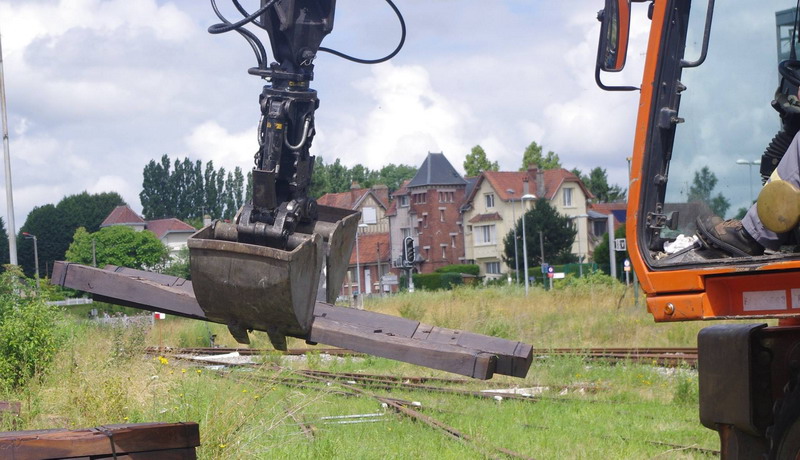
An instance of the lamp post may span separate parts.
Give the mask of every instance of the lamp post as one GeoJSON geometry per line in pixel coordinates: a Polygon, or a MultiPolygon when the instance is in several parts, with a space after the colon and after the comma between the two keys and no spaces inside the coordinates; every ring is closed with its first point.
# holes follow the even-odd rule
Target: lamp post
{"type": "Polygon", "coordinates": [[[32,239],[34,246],[35,270],[35,277],[38,281],[39,275],[39,271],[38,248],[38,243],[36,235],[31,234],[27,232],[22,233],[25,239],[32,239]]]}
{"type": "MultiPolygon", "coordinates": [[[[512,216],[513,220],[514,242],[514,246],[515,268],[515,275],[516,285],[519,281],[519,274],[518,247],[516,226],[515,207],[514,201],[512,197],[512,216]]],[[[507,193],[513,196],[515,193],[513,189],[507,189],[507,193]]]]}
{"type": "Polygon", "coordinates": [[[523,257],[524,273],[525,295],[528,296],[529,286],[528,266],[527,247],[525,221],[526,208],[525,203],[526,200],[531,200],[536,199],[535,195],[530,194],[526,194],[521,197],[523,210],[522,218],[523,240],[523,257]]]}
{"type": "MultiPolygon", "coordinates": [[[[357,280],[357,291],[359,296],[363,296],[361,285],[360,260],[359,253],[359,234],[361,229],[369,227],[364,223],[360,223],[358,227],[356,235],[356,258],[357,280]]],[[[356,303],[358,307],[358,300],[356,303]]]]}
{"type": "Polygon", "coordinates": [[[736,164],[744,165],[748,165],[749,171],[749,177],[748,181],[750,186],[750,192],[751,204],[754,200],[753,194],[752,177],[752,166],[761,164],[760,160],[753,160],[753,161],[741,159],[736,160],[736,164]]]}

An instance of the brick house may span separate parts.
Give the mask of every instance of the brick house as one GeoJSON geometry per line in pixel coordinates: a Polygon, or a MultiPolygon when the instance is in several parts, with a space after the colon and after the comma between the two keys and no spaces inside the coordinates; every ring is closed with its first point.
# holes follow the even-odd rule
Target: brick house
{"type": "Polygon", "coordinates": [[[390,222],[392,255],[395,266],[402,253],[402,241],[406,236],[414,237],[417,249],[417,261],[414,269],[421,273],[429,273],[440,267],[452,264],[464,263],[464,242],[459,209],[464,200],[470,182],[462,177],[442,153],[429,153],[415,176],[393,194],[394,201],[387,214],[390,222]]]}

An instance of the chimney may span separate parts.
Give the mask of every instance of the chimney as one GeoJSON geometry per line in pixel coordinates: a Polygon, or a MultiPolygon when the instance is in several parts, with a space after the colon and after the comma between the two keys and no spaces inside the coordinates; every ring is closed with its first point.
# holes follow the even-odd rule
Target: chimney
{"type": "Polygon", "coordinates": [[[207,214],[206,213],[203,217],[203,226],[205,227],[210,225],[212,221],[211,216],[207,214]]]}
{"type": "Polygon", "coordinates": [[[537,176],[536,175],[537,188],[537,198],[545,198],[545,188],[544,171],[540,169],[536,170],[537,176]]]}
{"type": "Polygon", "coordinates": [[[523,195],[526,195],[530,193],[529,190],[529,180],[527,176],[526,175],[523,179],[523,195]]]}

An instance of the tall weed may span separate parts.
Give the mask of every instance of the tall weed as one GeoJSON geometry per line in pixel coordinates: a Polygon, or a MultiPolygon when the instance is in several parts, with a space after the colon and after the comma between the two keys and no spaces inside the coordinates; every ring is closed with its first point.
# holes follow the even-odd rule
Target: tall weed
{"type": "Polygon", "coordinates": [[[6,390],[18,388],[36,375],[40,375],[47,371],[63,339],[63,334],[57,321],[59,308],[47,305],[44,297],[39,295],[36,289],[21,281],[22,273],[18,267],[6,266],[6,270],[0,276],[0,386],[6,390]]]}

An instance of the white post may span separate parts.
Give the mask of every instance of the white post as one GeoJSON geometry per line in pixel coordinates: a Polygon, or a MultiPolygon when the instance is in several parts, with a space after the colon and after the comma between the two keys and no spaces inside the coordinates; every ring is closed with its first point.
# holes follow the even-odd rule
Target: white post
{"type": "Polygon", "coordinates": [[[3,138],[6,194],[7,215],[6,219],[9,244],[10,265],[18,265],[16,238],[16,233],[14,214],[10,157],[7,114],[4,80],[4,76],[2,52],[2,45],[0,42],[0,108],[2,112],[3,138]]]}
{"type": "Polygon", "coordinates": [[[616,279],[617,275],[616,266],[616,254],[614,242],[614,218],[612,213],[609,213],[607,222],[608,230],[609,245],[610,267],[610,273],[612,277],[616,279]]]}
{"type": "Polygon", "coordinates": [[[523,273],[525,289],[525,294],[527,297],[529,290],[528,262],[527,251],[526,228],[525,225],[525,204],[523,199],[522,231],[523,237],[523,265],[524,273],[523,273]]]}

